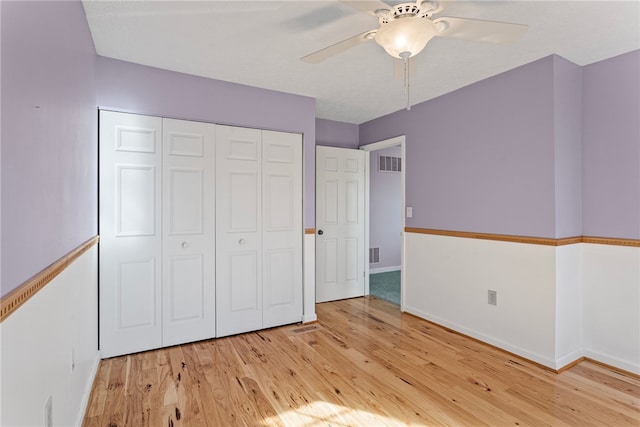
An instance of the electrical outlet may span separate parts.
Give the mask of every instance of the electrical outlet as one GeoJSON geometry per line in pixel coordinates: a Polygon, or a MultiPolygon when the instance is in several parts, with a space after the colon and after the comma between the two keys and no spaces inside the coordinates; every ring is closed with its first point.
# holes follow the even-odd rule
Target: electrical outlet
{"type": "Polygon", "coordinates": [[[497,304],[497,291],[493,290],[488,290],[488,304],[496,306],[497,304]]]}
{"type": "Polygon", "coordinates": [[[49,396],[45,404],[44,409],[44,427],[53,427],[53,417],[52,404],[52,396],[49,396]]]}

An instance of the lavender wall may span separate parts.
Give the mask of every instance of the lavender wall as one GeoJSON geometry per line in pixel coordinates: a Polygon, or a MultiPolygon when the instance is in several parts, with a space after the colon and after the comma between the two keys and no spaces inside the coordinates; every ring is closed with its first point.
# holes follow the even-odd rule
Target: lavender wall
{"type": "Polygon", "coordinates": [[[315,99],[262,89],[168,71],[102,57],[98,57],[98,106],[105,109],[159,116],[281,131],[302,133],[304,142],[304,223],[307,228],[315,227],[315,99]]]}
{"type": "Polygon", "coordinates": [[[347,123],[323,119],[315,119],[316,135],[316,145],[358,149],[359,144],[359,126],[354,124],[347,123]]]}
{"type": "Polygon", "coordinates": [[[583,67],[583,100],[582,123],[583,145],[583,235],[640,239],[640,49],[636,51],[583,67]]]}
{"type": "Polygon", "coordinates": [[[380,268],[400,266],[401,262],[402,202],[401,185],[401,173],[394,172],[379,171],[379,155],[401,157],[401,146],[396,146],[371,152],[370,157],[370,230],[369,234],[370,240],[369,247],[380,247],[380,263],[370,264],[370,268],[380,268]]]}
{"type": "Polygon", "coordinates": [[[555,176],[555,203],[556,209],[555,224],[555,238],[582,236],[582,68],[558,56],[554,56],[554,87],[554,106],[555,176]]]}
{"type": "Polygon", "coordinates": [[[0,284],[0,296],[6,294],[71,250],[97,233],[97,171],[96,54],[80,1],[54,2],[49,1],[35,2],[2,1],[1,44],[2,69],[1,84],[2,121],[1,138],[1,220],[2,274],[0,284]]]}
{"type": "Polygon", "coordinates": [[[406,134],[406,204],[413,207],[413,217],[406,220],[406,226],[450,230],[548,237],[555,237],[554,126],[553,114],[554,100],[554,57],[547,57],[413,107],[410,111],[403,110],[360,125],[360,141],[364,144],[406,134]]]}

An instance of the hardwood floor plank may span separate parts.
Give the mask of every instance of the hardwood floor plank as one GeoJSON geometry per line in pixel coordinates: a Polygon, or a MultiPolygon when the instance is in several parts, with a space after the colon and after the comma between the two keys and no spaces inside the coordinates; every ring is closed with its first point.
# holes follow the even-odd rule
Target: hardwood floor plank
{"type": "MultiPolygon", "coordinates": [[[[212,427],[223,424],[220,415],[220,410],[212,392],[213,387],[209,383],[205,375],[206,371],[213,368],[213,363],[210,357],[207,346],[203,343],[194,343],[193,345],[183,346],[182,348],[186,366],[192,379],[188,392],[189,392],[194,405],[193,410],[197,412],[202,421],[203,426],[212,427]]],[[[184,422],[188,425],[188,421],[184,422]]]]}
{"type": "Polygon", "coordinates": [[[504,426],[601,426],[605,425],[640,426],[640,379],[595,363],[583,362],[559,374],[512,355],[399,311],[398,307],[377,298],[366,297],[320,304],[316,308],[319,322],[311,326],[292,325],[105,360],[100,364],[84,420],[83,427],[134,427],[143,426],[176,427],[262,426],[504,426]]]}
{"type": "MultiPolygon", "coordinates": [[[[159,405],[161,393],[161,379],[167,367],[165,360],[163,351],[157,350],[141,354],[141,358],[142,362],[138,385],[142,399],[142,407],[140,426],[158,426],[162,425],[159,411],[155,410],[159,405]]],[[[132,398],[139,398],[139,396],[132,396],[132,398]]]]}
{"type": "Polygon", "coordinates": [[[88,406],[86,412],[86,416],[91,418],[99,416],[104,413],[105,404],[107,396],[107,391],[110,371],[112,360],[105,360],[100,363],[100,368],[96,374],[89,400],[88,406]]]}
{"type": "Polygon", "coordinates": [[[603,382],[599,382],[589,375],[582,375],[582,372],[590,372],[590,362],[584,362],[579,366],[581,369],[572,370],[567,376],[572,381],[564,386],[573,388],[581,393],[584,397],[596,402],[606,402],[605,398],[614,402],[617,410],[630,416],[637,414],[639,401],[636,397],[640,392],[636,391],[632,384],[629,387],[620,389],[616,387],[602,387],[609,382],[606,376],[603,382]]]}
{"type": "MultiPolygon", "coordinates": [[[[408,423],[416,422],[420,425],[456,425],[456,420],[450,417],[447,410],[434,413],[427,411],[428,405],[435,400],[446,407],[455,406],[453,403],[446,401],[439,395],[427,388],[419,390],[422,385],[412,377],[410,372],[398,372],[389,364],[385,364],[371,352],[360,352],[350,347],[343,337],[337,336],[333,333],[326,333],[316,338],[315,346],[323,353],[330,354],[336,366],[351,366],[351,374],[353,382],[358,382],[364,379],[369,380],[372,387],[383,399],[385,407],[390,403],[394,403],[394,408],[401,410],[408,423]]],[[[467,413],[464,414],[458,414],[459,419],[464,419],[467,425],[483,424],[480,420],[467,413]]]]}

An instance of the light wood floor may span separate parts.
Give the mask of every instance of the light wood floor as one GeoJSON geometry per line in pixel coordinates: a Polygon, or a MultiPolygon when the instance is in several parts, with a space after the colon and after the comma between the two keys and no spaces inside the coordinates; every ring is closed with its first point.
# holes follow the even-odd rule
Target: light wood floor
{"type": "Polygon", "coordinates": [[[397,307],[381,300],[366,297],[317,305],[318,324],[295,325],[104,360],[100,365],[83,426],[131,426],[176,427],[245,425],[250,426],[475,426],[488,425],[497,426],[516,425],[585,426],[640,425],[640,380],[593,363],[584,362],[558,375],[525,361],[400,312],[397,307]]]}

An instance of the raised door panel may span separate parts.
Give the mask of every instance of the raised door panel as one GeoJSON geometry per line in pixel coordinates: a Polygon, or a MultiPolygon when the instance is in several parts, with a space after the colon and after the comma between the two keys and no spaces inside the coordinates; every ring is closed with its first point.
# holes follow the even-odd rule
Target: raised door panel
{"type": "Polygon", "coordinates": [[[302,135],[270,131],[263,131],[262,193],[263,267],[263,328],[271,327],[284,324],[302,321],[302,240],[303,236],[302,219],[302,135]]]}
{"type": "Polygon", "coordinates": [[[115,237],[133,237],[154,236],[156,232],[156,190],[157,176],[156,167],[152,165],[116,164],[115,169],[116,190],[115,195],[115,216],[116,224],[115,237]]]}
{"type": "Polygon", "coordinates": [[[216,203],[218,207],[216,219],[216,250],[217,254],[216,271],[216,337],[262,329],[262,230],[261,211],[262,201],[261,182],[262,134],[261,130],[224,126],[216,126],[216,203]]]}
{"type": "MultiPolygon", "coordinates": [[[[355,292],[359,295],[360,286],[363,286],[363,279],[364,265],[362,261],[364,257],[364,234],[362,230],[364,226],[363,222],[364,212],[362,180],[348,178],[343,181],[344,189],[344,208],[341,215],[342,223],[340,241],[341,239],[340,250],[342,252],[340,270],[340,276],[343,281],[348,292],[355,292]]],[[[352,173],[357,172],[353,159],[347,159],[345,171],[352,173]]]]}
{"type": "Polygon", "coordinates": [[[258,206],[259,196],[258,192],[260,185],[258,173],[254,171],[235,171],[231,170],[227,172],[228,187],[226,192],[229,196],[226,206],[227,213],[229,220],[229,225],[228,232],[235,233],[254,233],[258,232],[259,218],[259,213],[258,206]]]}
{"type": "Polygon", "coordinates": [[[337,180],[333,179],[328,179],[322,182],[321,196],[324,204],[323,211],[323,223],[325,224],[338,225],[338,195],[339,197],[338,188],[339,184],[337,180]]]}
{"type": "Polygon", "coordinates": [[[244,312],[254,313],[260,311],[260,304],[258,298],[260,294],[259,284],[260,282],[259,273],[257,269],[258,263],[258,252],[254,250],[241,251],[235,249],[229,257],[229,280],[230,286],[229,301],[229,309],[232,314],[242,316],[244,312]]]}
{"type": "Polygon", "coordinates": [[[215,337],[215,125],[205,123],[167,119],[163,119],[163,168],[164,172],[163,187],[164,191],[163,208],[163,319],[162,345],[167,346],[215,337]]]}
{"type": "Polygon", "coordinates": [[[264,229],[265,233],[278,232],[282,231],[285,232],[293,231],[295,227],[295,215],[294,208],[297,202],[294,189],[295,185],[293,174],[280,173],[274,172],[266,172],[263,184],[264,190],[264,194],[263,199],[265,204],[264,215],[264,229]]]}
{"type": "MultiPolygon", "coordinates": [[[[165,171],[169,175],[167,179],[169,188],[165,188],[165,195],[168,205],[166,222],[167,221],[167,232],[170,235],[202,235],[204,230],[205,212],[204,213],[205,195],[205,187],[204,176],[206,172],[202,167],[182,168],[170,167],[165,171]]],[[[211,191],[211,187],[206,190],[211,191]]]]}
{"type": "Polygon", "coordinates": [[[168,264],[168,301],[164,308],[169,322],[198,321],[204,317],[204,310],[206,302],[206,294],[204,272],[204,260],[202,255],[194,254],[194,255],[172,256],[168,264]]]}
{"type": "Polygon", "coordinates": [[[108,357],[160,347],[162,343],[161,306],[161,230],[160,226],[161,196],[161,119],[155,117],[100,111],[100,122],[99,231],[100,237],[100,344],[102,356],[108,357]]]}
{"type": "Polygon", "coordinates": [[[337,238],[329,238],[325,237],[318,242],[320,246],[320,250],[322,257],[322,271],[323,283],[333,286],[337,286],[338,280],[338,267],[340,263],[339,259],[340,255],[338,250],[339,246],[337,238]]]}
{"type": "Polygon", "coordinates": [[[155,274],[156,258],[144,258],[136,259],[127,256],[127,260],[117,260],[118,276],[116,293],[118,304],[116,305],[117,311],[117,323],[119,329],[126,329],[153,326],[155,321],[154,286],[156,281],[155,274]]]}

